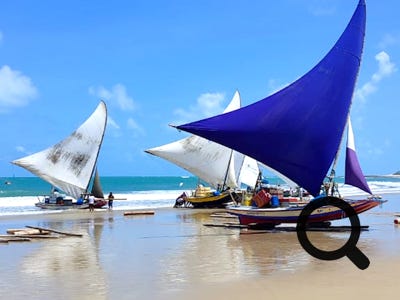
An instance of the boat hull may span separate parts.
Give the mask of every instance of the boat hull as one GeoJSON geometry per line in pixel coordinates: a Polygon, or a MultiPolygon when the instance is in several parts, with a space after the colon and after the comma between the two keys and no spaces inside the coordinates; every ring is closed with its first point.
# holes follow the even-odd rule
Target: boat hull
{"type": "MultiPolygon", "coordinates": [[[[67,202],[63,203],[46,203],[41,201],[36,203],[35,202],[35,206],[42,209],[54,210],[58,210],[79,209],[88,209],[90,204],[86,203],[80,204],[67,202]]],[[[107,204],[108,203],[104,200],[96,200],[95,205],[94,203],[94,208],[101,208],[107,204]]]]}
{"type": "MultiPolygon", "coordinates": [[[[297,223],[299,215],[304,207],[304,205],[294,207],[263,208],[261,208],[233,206],[227,208],[227,212],[238,217],[239,221],[241,225],[258,224],[278,225],[282,223],[297,223]]],[[[324,206],[313,211],[306,222],[311,223],[315,223],[324,222],[346,218],[346,213],[339,208],[334,206],[324,206]]],[[[357,214],[359,214],[375,207],[382,203],[382,201],[373,199],[368,199],[364,200],[349,200],[348,202],[353,208],[357,214]]]]}
{"type": "Polygon", "coordinates": [[[222,207],[226,206],[227,203],[232,201],[232,198],[230,193],[222,193],[218,195],[214,195],[199,197],[186,197],[186,202],[190,203],[194,208],[215,208],[222,207]]]}

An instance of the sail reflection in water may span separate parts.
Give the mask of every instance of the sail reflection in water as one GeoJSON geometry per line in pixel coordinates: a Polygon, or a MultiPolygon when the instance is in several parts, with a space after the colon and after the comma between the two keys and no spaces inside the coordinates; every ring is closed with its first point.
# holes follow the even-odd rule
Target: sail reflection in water
{"type": "Polygon", "coordinates": [[[99,260],[100,244],[103,228],[103,218],[86,220],[82,223],[77,223],[71,228],[65,228],[64,222],[54,222],[41,225],[44,227],[56,228],[62,231],[70,231],[79,232],[83,234],[82,238],[76,237],[63,237],[56,240],[43,241],[38,248],[23,260],[22,265],[22,277],[19,283],[24,285],[26,290],[30,290],[46,299],[107,299],[107,292],[108,286],[105,273],[99,260]]]}
{"type": "MultiPolygon", "coordinates": [[[[236,280],[267,275],[281,271],[292,271],[306,265],[311,258],[301,247],[298,243],[295,234],[288,233],[256,234],[240,234],[239,230],[220,227],[196,226],[190,236],[186,237],[179,251],[170,253],[162,257],[160,280],[165,288],[170,288],[178,286],[183,289],[194,282],[201,283],[209,283],[236,280]]],[[[209,213],[196,212],[189,214],[179,214],[180,222],[189,225],[194,223],[205,224],[214,222],[209,213]]]]}

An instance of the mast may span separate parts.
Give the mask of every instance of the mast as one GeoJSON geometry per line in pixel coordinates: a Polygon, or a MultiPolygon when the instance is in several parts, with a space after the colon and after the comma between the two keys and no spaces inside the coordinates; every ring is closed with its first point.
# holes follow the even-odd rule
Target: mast
{"type": "Polygon", "coordinates": [[[230,155],[228,162],[228,164],[226,170],[225,175],[222,187],[222,190],[221,191],[225,190],[226,182],[228,175],[228,174],[230,170],[231,162],[233,154],[233,150],[231,150],[230,155]]]}
{"type": "Polygon", "coordinates": [[[102,144],[104,138],[105,130],[107,122],[108,116],[107,111],[107,107],[104,101],[103,100],[99,101],[104,105],[105,112],[104,125],[102,132],[101,138],[100,139],[99,150],[96,155],[95,162],[92,169],[90,178],[87,183],[86,190],[87,192],[89,189],[90,181],[91,177],[92,179],[95,171],[96,171],[97,165],[98,156],[100,152],[100,148],[102,144]]]}
{"type": "MultiPolygon", "coordinates": [[[[343,143],[345,132],[343,129],[341,138],[338,149],[337,149],[335,157],[333,161],[332,166],[330,173],[327,177],[328,178],[329,190],[331,192],[331,196],[333,196],[334,195],[335,187],[336,166],[339,159],[340,151],[341,147],[343,143]]],[[[351,114],[348,114],[346,125],[348,126],[349,119],[349,115],[351,114]]],[[[338,189],[336,189],[336,190],[339,194],[338,189]]],[[[339,196],[340,198],[340,193],[339,196]]]]}

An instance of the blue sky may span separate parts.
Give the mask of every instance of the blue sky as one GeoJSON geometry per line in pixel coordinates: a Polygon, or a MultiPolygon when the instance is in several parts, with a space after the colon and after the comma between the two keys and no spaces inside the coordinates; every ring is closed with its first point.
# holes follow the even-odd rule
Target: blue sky
{"type": "MultiPolygon", "coordinates": [[[[358,1],[350,0],[213,1],[117,1],[20,1],[3,2],[0,11],[0,113],[3,143],[0,149],[0,176],[32,176],[20,167],[11,165],[10,161],[51,146],[70,134],[92,113],[102,98],[108,106],[109,120],[98,164],[101,175],[188,175],[185,171],[159,158],[146,154],[144,150],[183,138],[188,135],[167,126],[196,120],[222,112],[236,90],[240,91],[243,106],[257,101],[295,80],[314,66],[332,47],[349,21],[358,1]]],[[[400,170],[399,94],[400,34],[400,2],[396,0],[367,0],[367,29],[363,59],[352,109],[352,120],[358,156],[365,174],[385,174],[400,170]]]]}

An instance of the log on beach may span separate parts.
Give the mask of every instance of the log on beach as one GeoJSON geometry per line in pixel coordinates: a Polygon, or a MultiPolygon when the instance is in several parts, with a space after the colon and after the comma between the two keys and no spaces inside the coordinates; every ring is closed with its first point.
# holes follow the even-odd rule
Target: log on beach
{"type": "Polygon", "coordinates": [[[26,226],[26,228],[10,229],[7,230],[7,234],[0,234],[0,243],[17,242],[26,241],[30,241],[34,239],[58,239],[62,235],[82,237],[84,235],[80,234],[64,232],[47,228],[38,227],[32,226],[26,226]],[[60,235],[50,235],[51,232],[59,234],[60,235]]]}
{"type": "Polygon", "coordinates": [[[233,228],[237,228],[241,229],[244,228],[248,228],[247,225],[242,225],[235,223],[224,223],[220,224],[210,223],[206,223],[202,225],[204,226],[211,227],[216,227],[233,228]]]}
{"type": "Polygon", "coordinates": [[[33,239],[31,238],[42,239],[53,239],[60,238],[57,236],[48,235],[30,234],[14,234],[10,235],[6,234],[8,235],[0,235],[0,238],[13,239],[11,238],[19,239],[24,238],[28,238],[33,239]]]}
{"type": "Polygon", "coordinates": [[[3,236],[5,237],[0,237],[0,243],[17,242],[22,242],[31,241],[31,239],[26,237],[22,237],[8,236],[3,236]]]}
{"type": "Polygon", "coordinates": [[[16,232],[26,230],[26,228],[18,228],[16,229],[7,229],[7,234],[14,234],[16,232]]]}
{"type": "Polygon", "coordinates": [[[136,211],[128,211],[124,212],[124,216],[139,215],[153,215],[156,213],[153,211],[142,211],[138,210],[136,211]]]}
{"type": "MultiPolygon", "coordinates": [[[[238,223],[224,222],[226,223],[204,223],[203,226],[212,227],[234,228],[241,229],[240,234],[258,234],[263,233],[284,232],[296,232],[296,226],[276,226],[265,224],[257,224],[253,223],[246,225],[242,225],[238,223]]],[[[327,226],[325,227],[321,226],[319,227],[307,227],[306,231],[330,232],[347,232],[352,230],[352,226],[327,226]]],[[[360,230],[363,231],[368,230],[369,226],[368,225],[360,226],[360,230]]]]}
{"type": "MultiPolygon", "coordinates": [[[[296,231],[296,227],[292,226],[280,226],[268,228],[261,228],[263,227],[258,228],[250,226],[240,232],[240,234],[258,234],[263,233],[284,232],[294,232],[296,231]]],[[[320,232],[347,232],[352,231],[352,227],[350,226],[331,226],[327,227],[309,227],[305,230],[307,231],[320,232]]],[[[369,226],[365,225],[367,226],[360,226],[360,230],[363,231],[367,231],[369,227],[369,226]]]]}
{"type": "Polygon", "coordinates": [[[214,213],[209,216],[212,218],[222,218],[233,219],[237,219],[237,216],[232,215],[227,213],[221,213],[217,212],[219,213],[214,213]]]}
{"type": "Polygon", "coordinates": [[[82,234],[66,232],[61,231],[48,228],[39,227],[35,226],[30,226],[26,225],[27,228],[37,229],[41,231],[47,231],[56,233],[69,236],[81,237],[84,235],[82,234]]]}
{"type": "Polygon", "coordinates": [[[48,231],[46,231],[35,229],[19,228],[21,229],[7,229],[7,234],[22,235],[41,235],[50,234],[50,232],[48,231]]]}

